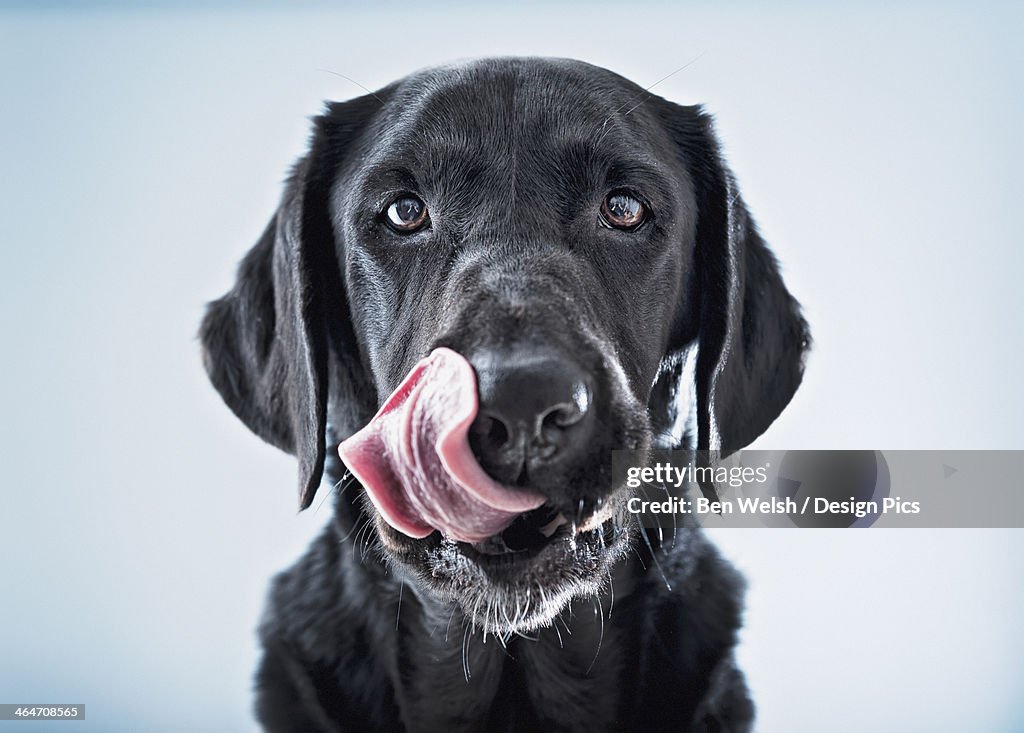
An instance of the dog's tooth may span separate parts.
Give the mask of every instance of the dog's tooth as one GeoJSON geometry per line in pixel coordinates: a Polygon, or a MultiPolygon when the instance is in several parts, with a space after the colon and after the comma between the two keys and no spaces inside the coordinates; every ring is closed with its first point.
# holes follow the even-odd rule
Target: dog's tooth
{"type": "Polygon", "coordinates": [[[548,523],[537,530],[546,537],[550,538],[558,528],[568,523],[568,521],[562,513],[557,513],[555,517],[548,523]]]}
{"type": "Polygon", "coordinates": [[[585,511],[585,499],[580,497],[578,503],[574,520],[573,524],[574,526],[574,532],[576,526],[581,525],[585,511]]]}

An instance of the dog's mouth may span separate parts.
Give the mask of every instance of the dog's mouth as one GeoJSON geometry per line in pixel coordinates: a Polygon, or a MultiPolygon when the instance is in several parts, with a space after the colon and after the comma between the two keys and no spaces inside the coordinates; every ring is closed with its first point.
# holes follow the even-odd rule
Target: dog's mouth
{"type": "Polygon", "coordinates": [[[459,550],[482,566],[492,568],[501,565],[514,565],[523,564],[540,555],[550,548],[561,548],[568,557],[578,555],[581,547],[588,547],[594,552],[603,551],[614,545],[620,533],[617,517],[611,512],[598,512],[588,518],[584,525],[579,525],[549,503],[539,508],[522,514],[515,518],[507,528],[483,540],[471,543],[456,543],[459,550]]]}
{"type": "Polygon", "coordinates": [[[563,535],[572,531],[569,520],[552,506],[546,504],[537,509],[519,516],[504,530],[483,540],[469,544],[474,552],[488,556],[500,556],[509,554],[535,552],[552,540],[557,533],[563,535]]]}
{"type": "Polygon", "coordinates": [[[621,510],[626,502],[617,500],[592,515],[581,526],[563,512],[547,504],[516,517],[504,530],[477,542],[462,542],[443,537],[438,530],[419,540],[400,535],[378,516],[376,525],[382,548],[397,562],[410,570],[441,599],[458,604],[474,628],[506,640],[513,633],[529,633],[551,624],[573,599],[598,595],[609,589],[613,566],[625,556],[632,540],[621,510]]]}
{"type": "Polygon", "coordinates": [[[516,614],[518,628],[535,628],[556,614],[570,595],[597,592],[612,562],[626,552],[621,501],[579,501],[576,507],[557,506],[533,489],[497,483],[478,463],[470,448],[468,432],[478,410],[475,374],[469,362],[458,353],[441,347],[415,366],[366,427],[339,445],[340,457],[363,486],[378,515],[378,532],[387,548],[464,606],[473,603],[472,595],[485,593],[487,608],[504,601],[519,608],[522,597],[536,592],[550,600],[535,606],[530,616],[516,614]]]}
{"type": "MultiPolygon", "coordinates": [[[[384,404],[367,426],[338,446],[341,457],[361,483],[382,518],[397,531],[416,540],[438,531],[447,539],[467,543],[481,543],[500,535],[523,515],[544,505],[545,496],[525,488],[504,486],[491,478],[478,463],[469,445],[468,430],[478,411],[475,375],[469,362],[455,351],[441,347],[417,364],[384,404]]],[[[544,524],[549,524],[555,517],[547,517],[544,524]]]]}

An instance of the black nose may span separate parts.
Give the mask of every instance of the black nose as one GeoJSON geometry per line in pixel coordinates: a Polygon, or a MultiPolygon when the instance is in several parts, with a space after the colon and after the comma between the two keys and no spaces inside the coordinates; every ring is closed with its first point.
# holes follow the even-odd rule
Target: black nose
{"type": "Polygon", "coordinates": [[[472,359],[477,376],[480,404],[479,413],[470,431],[470,444],[483,468],[495,478],[506,483],[522,483],[531,469],[572,459],[584,447],[592,424],[593,383],[584,370],[571,360],[550,355],[508,356],[497,353],[488,353],[472,359]]]}

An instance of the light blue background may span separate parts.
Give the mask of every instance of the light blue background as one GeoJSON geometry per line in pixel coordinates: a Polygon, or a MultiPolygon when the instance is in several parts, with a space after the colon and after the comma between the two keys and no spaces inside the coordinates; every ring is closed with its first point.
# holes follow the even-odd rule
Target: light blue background
{"type": "MultiPolygon", "coordinates": [[[[809,316],[817,340],[804,385],[782,419],[756,445],[774,448],[1024,448],[1021,297],[1022,13],[1009,4],[858,4],[844,8],[791,4],[580,4],[485,10],[472,5],[397,5],[375,11],[319,5],[284,11],[108,3],[88,11],[72,3],[0,9],[0,303],[3,377],[0,389],[0,702],[85,702],[89,721],[56,725],[56,730],[251,731],[250,680],[257,653],[254,631],[269,575],[293,561],[328,518],[329,504],[297,516],[293,460],[250,436],[218,399],[202,372],[194,336],[204,302],[228,289],[236,263],[264,227],[322,98],[345,99],[362,91],[330,70],[375,88],[421,66],[485,54],[569,55],[608,67],[646,85],[700,56],[655,90],[682,103],[704,102],[717,114],[725,148],[746,197],[809,316]]],[[[759,705],[760,731],[1008,731],[1024,729],[1021,531],[732,531],[716,536],[751,581],[740,656],[759,705]]]]}

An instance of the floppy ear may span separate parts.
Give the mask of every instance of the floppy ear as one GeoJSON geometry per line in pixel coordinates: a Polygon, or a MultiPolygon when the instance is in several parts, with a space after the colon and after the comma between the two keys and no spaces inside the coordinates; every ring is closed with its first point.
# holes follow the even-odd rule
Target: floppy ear
{"type": "Polygon", "coordinates": [[[660,100],[660,113],[693,182],[697,206],[694,285],[699,290],[696,299],[683,292],[680,312],[662,376],[669,381],[683,379],[686,352],[696,344],[697,354],[693,369],[697,414],[697,450],[722,450],[723,456],[748,445],[769,427],[787,405],[801,382],[805,352],[810,346],[809,332],[798,303],[785,288],[776,260],[760,236],[721,155],[710,117],[698,107],[684,107],[660,100]]]}
{"type": "Polygon", "coordinates": [[[240,264],[235,285],[225,296],[209,304],[200,332],[204,364],[211,381],[231,410],[258,436],[297,457],[299,470],[299,500],[301,509],[310,505],[323,473],[326,453],[328,364],[337,372],[356,368],[360,361],[350,322],[328,206],[331,185],[343,163],[346,151],[381,102],[375,95],[333,105],[315,120],[310,152],[298,162],[288,180],[280,205],[262,236],[240,264]]]}

